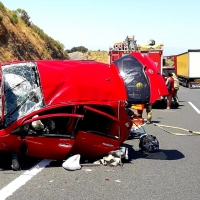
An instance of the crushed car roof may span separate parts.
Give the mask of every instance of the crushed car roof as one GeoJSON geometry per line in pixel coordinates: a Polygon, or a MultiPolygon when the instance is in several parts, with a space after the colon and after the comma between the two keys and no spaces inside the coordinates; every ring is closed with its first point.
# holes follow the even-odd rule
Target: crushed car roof
{"type": "Polygon", "coordinates": [[[126,100],[126,94],[123,82],[119,77],[117,73],[110,70],[109,65],[102,63],[94,61],[80,60],[76,61],[72,60],[39,60],[37,61],[17,61],[12,63],[8,63],[7,65],[12,64],[29,63],[31,62],[36,64],[39,74],[41,85],[42,91],[44,96],[44,100],[46,105],[51,105],[65,102],[65,103],[73,101],[89,101],[126,100]]]}

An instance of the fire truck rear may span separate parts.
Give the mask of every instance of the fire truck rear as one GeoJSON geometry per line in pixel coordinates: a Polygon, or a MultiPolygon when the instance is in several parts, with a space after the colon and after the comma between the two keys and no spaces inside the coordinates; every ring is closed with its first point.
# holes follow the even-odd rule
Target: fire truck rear
{"type": "Polygon", "coordinates": [[[160,44],[156,45],[154,40],[149,40],[149,42],[145,45],[137,45],[136,41],[134,36],[127,36],[124,42],[117,42],[112,46],[114,47],[109,48],[109,51],[108,56],[109,54],[108,60],[109,58],[108,63],[110,64],[114,61],[120,58],[125,55],[129,54],[133,52],[139,52],[146,55],[147,56],[153,60],[155,64],[158,68],[161,75],[163,72],[163,44],[160,44]]]}

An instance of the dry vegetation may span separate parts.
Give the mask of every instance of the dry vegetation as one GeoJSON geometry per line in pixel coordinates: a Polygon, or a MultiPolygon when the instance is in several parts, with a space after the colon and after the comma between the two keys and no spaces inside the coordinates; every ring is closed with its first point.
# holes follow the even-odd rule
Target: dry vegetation
{"type": "Polygon", "coordinates": [[[71,53],[67,54],[70,56],[70,59],[75,60],[94,60],[100,62],[106,63],[107,65],[108,61],[108,52],[106,51],[87,51],[86,53],[76,52],[71,53]]]}
{"type": "Polygon", "coordinates": [[[93,60],[101,62],[108,63],[108,52],[106,51],[88,51],[88,52],[84,54],[85,58],[89,60],[93,60]]]}

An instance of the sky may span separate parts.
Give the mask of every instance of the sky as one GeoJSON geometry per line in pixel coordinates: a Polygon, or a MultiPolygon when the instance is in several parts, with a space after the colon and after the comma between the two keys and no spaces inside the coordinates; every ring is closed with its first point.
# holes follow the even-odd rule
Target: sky
{"type": "Polygon", "coordinates": [[[48,35],[54,39],[64,44],[66,50],[79,46],[83,46],[91,50],[107,50],[116,42],[124,41],[127,35],[134,35],[138,45],[146,44],[150,39],[154,39],[156,43],[164,43],[164,55],[180,54],[190,49],[200,49],[200,0],[114,0],[31,0],[0,0],[8,10],[15,10],[19,8],[24,9],[30,17],[30,21],[39,27],[48,35]]]}

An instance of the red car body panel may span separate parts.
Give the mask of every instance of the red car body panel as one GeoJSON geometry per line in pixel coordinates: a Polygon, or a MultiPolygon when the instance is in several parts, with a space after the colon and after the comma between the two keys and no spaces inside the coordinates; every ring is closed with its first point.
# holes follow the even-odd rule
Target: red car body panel
{"type": "Polygon", "coordinates": [[[2,112],[0,135],[0,150],[12,152],[22,153],[22,148],[25,143],[28,150],[26,155],[44,158],[63,159],[70,153],[78,153],[85,156],[92,157],[103,155],[108,152],[117,148],[128,138],[132,124],[126,113],[124,106],[126,98],[126,91],[123,82],[116,71],[111,70],[109,66],[105,64],[92,61],[33,61],[9,63],[2,66],[3,74],[3,80],[1,96],[2,104],[1,108],[2,112]],[[33,125],[34,122],[44,127],[39,129],[33,125]],[[14,98],[8,95],[16,94],[14,98]],[[3,88],[4,84],[7,87],[3,88]]]}
{"type": "Polygon", "coordinates": [[[120,82],[120,80],[117,74],[112,74],[107,64],[100,63],[92,61],[72,61],[55,61],[51,62],[47,61],[46,62],[40,61],[37,62],[38,69],[40,74],[41,83],[43,90],[44,97],[46,105],[50,105],[55,104],[62,102],[75,101],[99,101],[97,100],[113,101],[126,98],[125,90],[124,86],[120,82]]]}

